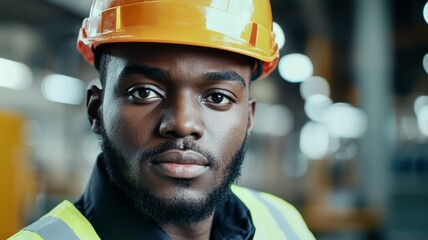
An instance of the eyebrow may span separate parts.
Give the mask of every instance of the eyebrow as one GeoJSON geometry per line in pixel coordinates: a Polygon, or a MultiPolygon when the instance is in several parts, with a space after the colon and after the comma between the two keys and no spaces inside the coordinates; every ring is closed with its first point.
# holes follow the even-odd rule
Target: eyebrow
{"type": "Polygon", "coordinates": [[[151,67],[144,65],[130,65],[125,67],[119,75],[120,79],[126,77],[130,75],[137,74],[142,75],[155,80],[164,79],[169,78],[169,74],[166,70],[159,68],[151,67]]]}
{"type": "MultiPolygon", "coordinates": [[[[145,66],[147,65],[129,65],[124,68],[121,72],[119,76],[120,79],[124,78],[130,75],[137,74],[142,75],[155,80],[167,79],[170,78],[170,74],[165,70],[160,68],[145,66]]],[[[227,71],[223,72],[211,72],[203,74],[203,78],[209,81],[233,81],[238,82],[241,87],[244,88],[246,87],[246,83],[243,77],[237,73],[233,71],[227,71]]]]}
{"type": "Polygon", "coordinates": [[[204,78],[210,81],[225,81],[223,80],[230,81],[234,81],[238,82],[241,86],[243,88],[247,87],[246,86],[246,83],[243,77],[241,76],[237,73],[233,71],[227,71],[225,72],[210,72],[203,75],[204,78]]]}

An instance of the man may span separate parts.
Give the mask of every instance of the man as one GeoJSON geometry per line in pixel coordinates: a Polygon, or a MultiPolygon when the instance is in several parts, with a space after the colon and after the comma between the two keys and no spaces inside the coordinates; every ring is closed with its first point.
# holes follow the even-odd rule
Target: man
{"type": "Polygon", "coordinates": [[[301,217],[293,207],[277,197],[232,185],[239,175],[255,113],[255,101],[248,96],[251,81],[267,75],[277,66],[278,51],[274,38],[269,0],[222,0],[218,1],[172,0],[149,1],[145,0],[94,0],[89,19],[85,19],[79,36],[78,47],[83,56],[99,70],[102,89],[93,86],[88,90],[87,113],[92,129],[100,138],[102,150],[85,193],[73,204],[65,201],[45,216],[15,235],[12,239],[314,239],[301,217]]]}

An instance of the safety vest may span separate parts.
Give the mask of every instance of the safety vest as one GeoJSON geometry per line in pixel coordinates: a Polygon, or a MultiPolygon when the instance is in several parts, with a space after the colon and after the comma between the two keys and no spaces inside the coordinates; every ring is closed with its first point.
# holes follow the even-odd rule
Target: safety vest
{"type": "MultiPolygon", "coordinates": [[[[256,229],[255,233],[254,240],[262,240],[273,239],[277,240],[284,239],[289,240],[302,239],[307,240],[316,239],[308,229],[301,216],[298,212],[292,205],[273,195],[252,190],[236,186],[232,186],[232,190],[235,194],[246,206],[250,211],[253,223],[256,229]]],[[[90,223],[70,201],[64,201],[37,221],[22,230],[7,240],[57,240],[59,235],[62,240],[99,240],[100,238],[90,223]]]]}

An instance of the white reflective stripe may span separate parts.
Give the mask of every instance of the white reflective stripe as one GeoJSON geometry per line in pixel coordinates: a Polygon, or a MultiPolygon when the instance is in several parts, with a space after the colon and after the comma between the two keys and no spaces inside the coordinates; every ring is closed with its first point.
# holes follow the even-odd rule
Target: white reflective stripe
{"type": "MultiPolygon", "coordinates": [[[[277,208],[262,196],[260,192],[254,191],[249,189],[250,192],[260,201],[267,207],[270,213],[276,221],[284,234],[287,238],[287,240],[297,240],[301,239],[298,236],[292,229],[286,218],[283,216],[277,208]]],[[[257,225],[256,227],[256,232],[257,230],[257,225]]]]}
{"type": "Polygon", "coordinates": [[[73,231],[65,222],[58,218],[50,216],[47,216],[42,218],[30,225],[24,228],[24,230],[34,232],[38,234],[46,240],[55,240],[59,239],[64,240],[80,240],[73,231]]]}

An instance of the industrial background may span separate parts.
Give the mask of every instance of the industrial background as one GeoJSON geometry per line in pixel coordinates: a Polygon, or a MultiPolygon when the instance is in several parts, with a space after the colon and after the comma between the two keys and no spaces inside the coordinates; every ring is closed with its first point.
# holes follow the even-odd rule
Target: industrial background
{"type": "MultiPolygon", "coordinates": [[[[318,239],[428,239],[428,28],[428,8],[424,0],[271,0],[275,23],[274,27],[281,44],[279,68],[267,79],[253,83],[252,94],[258,101],[255,127],[240,184],[279,195],[297,207],[318,239]]],[[[99,150],[96,136],[91,132],[86,116],[84,103],[87,86],[97,82],[97,72],[76,52],[76,38],[83,19],[89,12],[91,0],[0,0],[0,239],[4,239],[43,214],[65,198],[75,200],[84,188],[99,150]]]]}

